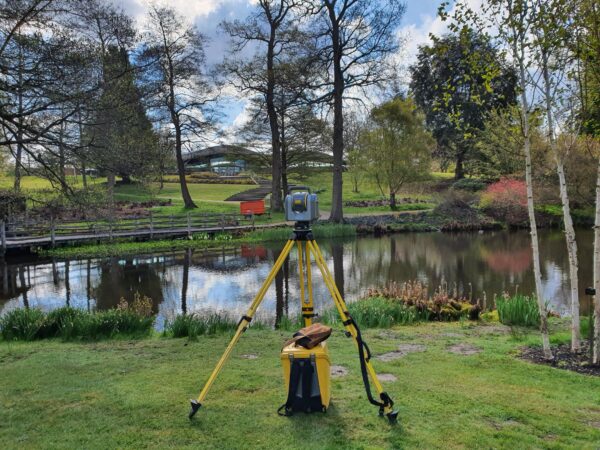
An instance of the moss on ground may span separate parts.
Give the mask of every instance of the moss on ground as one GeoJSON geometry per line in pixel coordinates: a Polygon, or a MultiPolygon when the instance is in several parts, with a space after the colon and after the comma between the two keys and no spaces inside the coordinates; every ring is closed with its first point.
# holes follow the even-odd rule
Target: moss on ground
{"type": "Polygon", "coordinates": [[[424,345],[426,349],[387,362],[374,359],[377,371],[394,375],[398,380],[384,384],[400,410],[400,425],[391,428],[365,399],[354,345],[340,332],[334,332],[329,342],[333,364],[347,367],[348,375],[332,380],[333,403],[327,414],[297,415],[291,418],[279,417],[275,410],[285,399],[279,356],[281,345],[290,332],[250,329],[243,337],[193,423],[187,419],[188,398],[196,395],[225,347],[229,335],[203,337],[192,343],[185,339],[154,338],[134,341],[109,341],[91,344],[78,344],[49,341],[26,343],[0,343],[0,447],[5,449],[42,448],[200,448],[236,449],[243,448],[429,448],[596,448],[600,439],[600,379],[529,363],[514,357],[520,346],[539,340],[535,334],[520,334],[518,338],[499,325],[476,325],[468,323],[435,323],[424,325],[399,327],[389,330],[364,330],[375,355],[392,351],[407,343],[424,345]],[[457,344],[467,344],[483,351],[470,355],[449,353],[448,348],[457,344]],[[247,354],[257,355],[256,360],[241,357],[247,354]]]}

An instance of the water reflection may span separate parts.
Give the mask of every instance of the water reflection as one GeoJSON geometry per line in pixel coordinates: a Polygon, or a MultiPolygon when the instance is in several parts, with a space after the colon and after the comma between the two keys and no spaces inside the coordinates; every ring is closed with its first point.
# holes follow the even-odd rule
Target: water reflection
{"type": "MultiPolygon", "coordinates": [[[[178,313],[211,310],[224,310],[238,316],[244,312],[280,253],[281,243],[264,246],[246,245],[231,249],[193,250],[135,257],[61,261],[51,259],[19,260],[0,262],[1,287],[0,312],[19,307],[40,307],[47,310],[67,305],[90,310],[115,307],[122,297],[130,301],[137,292],[153,299],[153,306],[159,317],[159,327],[178,313]]],[[[518,288],[520,292],[531,293],[535,289],[531,272],[532,261],[527,232],[502,232],[480,234],[474,233],[448,234],[437,233],[400,235],[320,242],[322,251],[338,285],[349,301],[360,297],[368,287],[384,286],[389,281],[421,280],[434,288],[445,280],[466,296],[481,298],[486,295],[489,303],[493,295],[518,288]]],[[[568,311],[568,263],[563,234],[556,231],[545,231],[540,234],[544,296],[560,312],[568,311]]],[[[258,314],[261,319],[278,323],[284,315],[299,313],[298,265],[295,250],[285,263],[266,295],[258,314]]],[[[581,292],[591,282],[592,232],[582,229],[579,233],[581,292]]],[[[315,304],[318,309],[331,304],[329,295],[316,266],[313,267],[315,304]]],[[[586,303],[581,310],[588,311],[586,303]]]]}

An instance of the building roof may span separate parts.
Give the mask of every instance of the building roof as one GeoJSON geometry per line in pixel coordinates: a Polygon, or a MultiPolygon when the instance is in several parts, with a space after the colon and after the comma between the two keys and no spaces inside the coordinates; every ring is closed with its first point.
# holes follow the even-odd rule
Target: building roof
{"type": "Polygon", "coordinates": [[[239,146],[222,144],[190,152],[183,155],[184,162],[189,162],[195,160],[201,160],[215,156],[222,156],[226,155],[231,156],[242,156],[255,154],[255,152],[246,148],[239,146]]]}

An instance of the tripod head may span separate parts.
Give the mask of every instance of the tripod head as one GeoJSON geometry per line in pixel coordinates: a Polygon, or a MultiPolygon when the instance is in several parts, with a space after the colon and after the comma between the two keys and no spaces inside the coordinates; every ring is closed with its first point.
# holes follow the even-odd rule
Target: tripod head
{"type": "Polygon", "coordinates": [[[286,220],[296,222],[296,228],[303,228],[318,220],[319,216],[318,199],[317,195],[312,193],[308,187],[304,186],[296,186],[289,189],[284,201],[285,216],[286,220]]]}

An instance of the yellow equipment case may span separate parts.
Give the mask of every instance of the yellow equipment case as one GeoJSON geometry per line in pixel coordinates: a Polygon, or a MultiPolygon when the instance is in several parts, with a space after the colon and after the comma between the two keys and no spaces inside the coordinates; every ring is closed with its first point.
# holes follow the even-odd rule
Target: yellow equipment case
{"type": "Polygon", "coordinates": [[[288,394],[287,402],[279,410],[280,414],[290,415],[296,412],[305,412],[326,411],[330,402],[330,358],[326,342],[322,342],[311,349],[307,349],[294,343],[288,345],[281,351],[281,359],[286,387],[288,394]]]}

